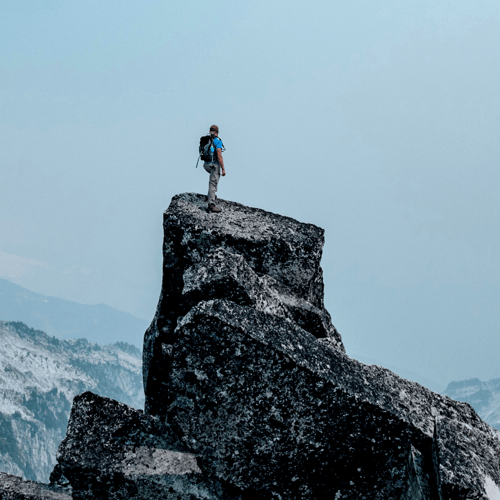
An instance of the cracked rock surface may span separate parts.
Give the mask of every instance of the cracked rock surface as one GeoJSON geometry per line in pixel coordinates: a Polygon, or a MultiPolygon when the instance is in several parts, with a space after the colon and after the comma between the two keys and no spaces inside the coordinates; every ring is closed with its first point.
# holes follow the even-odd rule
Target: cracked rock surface
{"type": "Polygon", "coordinates": [[[71,485],[73,500],[106,499],[111,500],[124,499],[213,500],[218,499],[237,500],[241,498],[235,489],[227,486],[215,478],[203,473],[199,466],[197,457],[180,442],[167,424],[140,411],[110,399],[87,392],[75,398],[68,427],[68,432],[59,449],[58,463],[51,476],[51,485],[65,487],[71,485]]]}
{"type": "Polygon", "coordinates": [[[164,258],[162,290],[155,318],[144,336],[145,413],[87,393],[75,400],[67,436],[60,449],[59,464],[54,473],[54,483],[69,481],[79,498],[99,498],[96,492],[107,493],[106,498],[177,498],[322,500],[357,499],[445,500],[500,499],[500,433],[483,422],[469,405],[439,395],[378,366],[365,365],[349,358],[324,306],[321,260],[323,231],[315,226],[220,199],[221,214],[206,214],[206,197],[194,194],[176,195],[164,216],[164,258]]]}
{"type": "Polygon", "coordinates": [[[0,499],[5,500],[71,500],[71,495],[62,492],[51,490],[47,485],[31,481],[24,480],[19,477],[0,472],[0,499]]]}
{"type": "Polygon", "coordinates": [[[320,263],[324,241],[324,231],[317,226],[301,223],[293,219],[220,199],[219,204],[224,211],[220,214],[206,213],[206,196],[188,193],[174,197],[164,216],[163,272],[162,289],[156,315],[145,335],[143,357],[144,384],[146,397],[146,411],[158,415],[166,413],[167,407],[161,402],[167,399],[168,354],[177,322],[202,298],[228,298],[240,305],[254,304],[256,308],[294,320],[303,328],[318,337],[329,338],[332,343],[344,350],[340,335],[331,323],[330,316],[324,307],[323,292],[323,275],[320,263]]]}
{"type": "Polygon", "coordinates": [[[500,445],[497,431],[481,421],[470,406],[436,394],[381,367],[363,365],[285,319],[225,300],[211,300],[197,304],[180,322],[175,330],[170,365],[170,405],[167,418],[175,432],[200,459],[207,469],[243,489],[249,488],[261,492],[271,491],[282,498],[406,498],[417,499],[488,498],[486,485],[500,484],[499,467],[500,445]]]}

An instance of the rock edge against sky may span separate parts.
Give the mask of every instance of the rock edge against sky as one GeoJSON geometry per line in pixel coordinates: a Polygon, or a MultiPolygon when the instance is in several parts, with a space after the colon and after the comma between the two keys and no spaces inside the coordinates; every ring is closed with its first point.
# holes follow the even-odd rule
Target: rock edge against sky
{"type": "Polygon", "coordinates": [[[52,476],[53,484],[72,484],[74,498],[131,498],[290,499],[363,498],[440,499],[493,498],[500,493],[500,433],[483,422],[468,404],[450,400],[378,366],[365,365],[348,357],[323,302],[323,281],[320,263],[324,237],[322,229],[289,218],[221,200],[221,215],[206,214],[206,196],[186,193],[175,197],[164,216],[163,281],[157,312],[144,338],[144,381],[146,397],[146,413],[88,393],[75,398],[67,434],[59,449],[58,464],[52,476]]]}

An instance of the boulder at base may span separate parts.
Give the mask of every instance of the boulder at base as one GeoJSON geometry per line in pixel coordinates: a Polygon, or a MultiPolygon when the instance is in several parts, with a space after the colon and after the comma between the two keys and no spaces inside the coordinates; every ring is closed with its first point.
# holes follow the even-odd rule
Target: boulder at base
{"type": "Polygon", "coordinates": [[[202,473],[196,455],[187,451],[187,447],[178,440],[167,424],[140,411],[110,399],[87,392],[74,398],[67,434],[59,449],[59,462],[51,476],[51,484],[62,487],[71,484],[74,500],[99,499],[115,500],[138,499],[146,500],[167,499],[213,500],[217,499],[240,500],[241,496],[237,490],[214,477],[202,473]]]}
{"type": "Polygon", "coordinates": [[[71,493],[66,493],[63,489],[51,487],[51,488],[47,485],[31,481],[26,481],[19,477],[0,472],[0,500],[72,500],[71,493]]]}

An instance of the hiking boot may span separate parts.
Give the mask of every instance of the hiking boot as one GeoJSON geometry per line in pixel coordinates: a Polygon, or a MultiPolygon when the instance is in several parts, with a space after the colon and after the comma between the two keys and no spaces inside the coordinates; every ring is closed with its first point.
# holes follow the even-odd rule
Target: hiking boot
{"type": "Polygon", "coordinates": [[[218,213],[222,211],[220,208],[214,205],[209,205],[207,209],[207,212],[210,213],[218,213]]]}

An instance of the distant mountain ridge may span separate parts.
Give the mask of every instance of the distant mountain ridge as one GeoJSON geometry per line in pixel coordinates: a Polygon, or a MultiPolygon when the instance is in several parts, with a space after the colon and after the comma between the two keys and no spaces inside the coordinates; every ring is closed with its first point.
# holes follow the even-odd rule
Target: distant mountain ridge
{"type": "Polygon", "coordinates": [[[471,379],[451,382],[446,389],[444,394],[456,400],[466,402],[470,404],[484,421],[496,429],[500,430],[500,378],[494,379],[484,382],[476,378],[471,379]]]}
{"type": "Polygon", "coordinates": [[[0,471],[47,483],[54,465],[57,448],[65,434],[73,397],[88,390],[141,409],[144,403],[142,379],[142,358],[140,350],[129,344],[123,342],[102,346],[81,339],[75,340],[60,340],[18,322],[0,322],[0,471]]]}
{"type": "Polygon", "coordinates": [[[86,305],[38,294],[4,279],[0,279],[0,320],[7,321],[20,321],[56,337],[66,339],[84,338],[92,342],[107,344],[123,341],[142,349],[143,333],[149,325],[148,321],[136,317],[103,304],[95,305],[86,305]]]}

